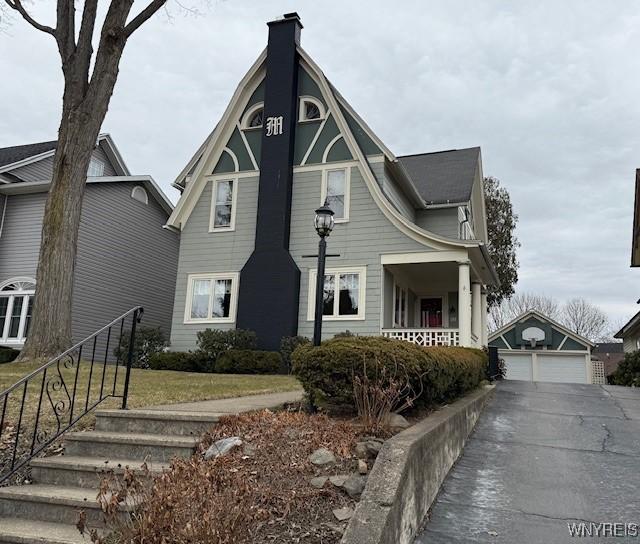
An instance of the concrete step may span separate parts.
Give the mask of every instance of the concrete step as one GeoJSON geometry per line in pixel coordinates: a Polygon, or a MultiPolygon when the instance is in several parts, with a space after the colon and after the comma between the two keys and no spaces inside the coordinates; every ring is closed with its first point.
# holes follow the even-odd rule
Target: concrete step
{"type": "Polygon", "coordinates": [[[71,524],[67,524],[38,521],[30,521],[20,518],[16,518],[0,517],[0,543],[5,544],[88,544],[89,538],[83,538],[76,527],[71,524]]]}
{"type": "MultiPolygon", "coordinates": [[[[73,525],[78,522],[80,510],[85,510],[87,518],[87,525],[91,527],[103,527],[103,513],[96,499],[97,491],[84,488],[69,487],[35,484],[0,488],[0,517],[19,518],[24,520],[54,522],[73,525]]],[[[121,516],[127,515],[127,507],[122,507],[121,516]]]]}
{"type": "MultiPolygon", "coordinates": [[[[137,473],[141,470],[142,461],[127,459],[106,459],[102,457],[65,456],[59,456],[36,458],[30,462],[32,480],[39,484],[56,485],[97,489],[101,481],[109,470],[117,474],[123,474],[126,466],[137,473]]],[[[148,463],[148,467],[152,475],[158,474],[169,465],[165,463],[148,463]]]]}
{"type": "Polygon", "coordinates": [[[117,410],[102,410],[96,411],[96,430],[107,432],[149,434],[192,436],[198,437],[215,425],[222,414],[203,412],[196,412],[192,413],[186,412],[150,410],[117,410]]]}
{"type": "Polygon", "coordinates": [[[72,456],[91,457],[121,459],[131,459],[148,460],[153,463],[170,461],[174,457],[188,457],[193,453],[198,440],[194,437],[150,434],[122,433],[95,431],[70,433],[65,439],[65,454],[72,456]]]}

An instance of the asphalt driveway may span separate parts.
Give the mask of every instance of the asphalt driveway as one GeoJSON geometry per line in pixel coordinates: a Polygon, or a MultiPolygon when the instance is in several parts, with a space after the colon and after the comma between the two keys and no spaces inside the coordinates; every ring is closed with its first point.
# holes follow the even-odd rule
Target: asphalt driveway
{"type": "Polygon", "coordinates": [[[447,477],[432,509],[430,518],[416,544],[488,543],[497,544],[555,544],[582,542],[632,542],[640,544],[640,534],[635,537],[633,524],[640,524],[640,390],[615,386],[560,384],[505,381],[498,385],[494,397],[483,413],[459,460],[447,477]],[[599,530],[590,522],[613,524],[599,526],[600,537],[578,537],[570,535],[568,523],[577,523],[573,530],[599,530]]]}

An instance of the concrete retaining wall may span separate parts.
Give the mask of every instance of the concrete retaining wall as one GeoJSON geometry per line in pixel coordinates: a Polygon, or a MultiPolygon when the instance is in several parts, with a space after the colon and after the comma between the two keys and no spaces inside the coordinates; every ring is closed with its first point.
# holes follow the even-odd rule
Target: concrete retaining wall
{"type": "Polygon", "coordinates": [[[342,544],[411,544],[439,490],[440,486],[462,450],[467,437],[473,429],[485,403],[493,393],[493,386],[484,386],[434,413],[421,422],[396,435],[385,443],[378,456],[367,482],[366,488],[343,537],[342,544]]]}

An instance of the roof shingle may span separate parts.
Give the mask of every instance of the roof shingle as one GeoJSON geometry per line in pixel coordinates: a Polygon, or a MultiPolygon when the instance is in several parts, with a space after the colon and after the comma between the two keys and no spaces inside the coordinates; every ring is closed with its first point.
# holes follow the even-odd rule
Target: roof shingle
{"type": "Polygon", "coordinates": [[[0,148],[0,167],[6,166],[14,163],[55,149],[57,144],[57,140],[52,141],[31,144],[0,148]]]}

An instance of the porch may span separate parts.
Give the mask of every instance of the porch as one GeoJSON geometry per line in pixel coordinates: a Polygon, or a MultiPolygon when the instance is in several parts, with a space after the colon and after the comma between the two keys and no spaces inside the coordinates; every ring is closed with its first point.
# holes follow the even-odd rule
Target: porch
{"type": "Polygon", "coordinates": [[[461,252],[435,252],[426,254],[382,255],[384,300],[381,321],[381,336],[412,342],[422,346],[454,346],[481,347],[487,345],[486,302],[485,280],[480,264],[475,264],[461,252]]]}

